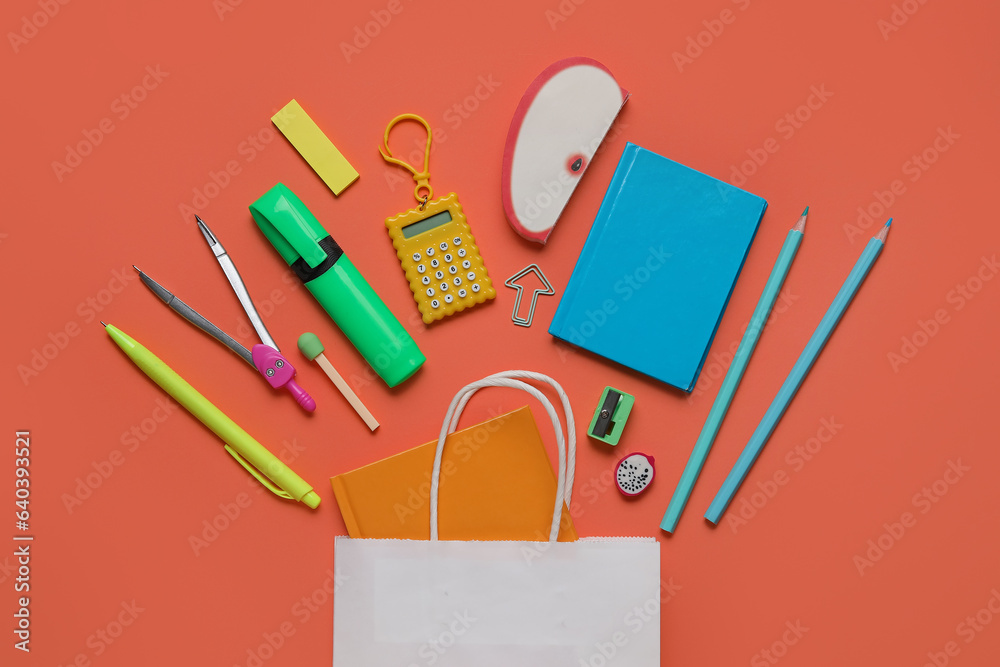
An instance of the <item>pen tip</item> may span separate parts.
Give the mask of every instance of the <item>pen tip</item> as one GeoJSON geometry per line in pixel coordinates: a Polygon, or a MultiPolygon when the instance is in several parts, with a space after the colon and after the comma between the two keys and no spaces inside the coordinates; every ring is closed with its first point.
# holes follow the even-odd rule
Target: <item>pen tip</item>
{"type": "Polygon", "coordinates": [[[108,326],[104,321],[100,321],[102,325],[102,326],[106,327],[108,326]]]}
{"type": "Polygon", "coordinates": [[[132,266],[135,271],[139,273],[143,273],[142,272],[134,263],[132,266]]]}
{"type": "Polygon", "coordinates": [[[204,224],[203,220],[201,219],[199,215],[195,214],[196,221],[200,224],[204,224]]]}

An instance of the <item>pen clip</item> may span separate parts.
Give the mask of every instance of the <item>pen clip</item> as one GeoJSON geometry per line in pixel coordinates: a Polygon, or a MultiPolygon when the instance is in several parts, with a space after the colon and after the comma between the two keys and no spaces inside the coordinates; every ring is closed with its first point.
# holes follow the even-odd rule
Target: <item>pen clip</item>
{"type": "Polygon", "coordinates": [[[318,240],[311,232],[298,207],[286,197],[282,197],[275,206],[274,215],[267,220],[287,242],[305,261],[311,268],[315,268],[326,259],[326,252],[318,245],[318,240]]]}
{"type": "Polygon", "coordinates": [[[264,476],[255,468],[233,449],[229,445],[225,445],[225,449],[235,458],[238,463],[242,466],[262,484],[273,493],[278,496],[287,499],[293,499],[291,495],[287,492],[273,484],[273,482],[264,476]]]}
{"type": "Polygon", "coordinates": [[[328,253],[319,242],[330,235],[316,219],[314,215],[296,195],[283,184],[278,183],[250,206],[250,211],[261,230],[290,266],[300,259],[312,270],[321,265],[328,259],[328,253]]]}

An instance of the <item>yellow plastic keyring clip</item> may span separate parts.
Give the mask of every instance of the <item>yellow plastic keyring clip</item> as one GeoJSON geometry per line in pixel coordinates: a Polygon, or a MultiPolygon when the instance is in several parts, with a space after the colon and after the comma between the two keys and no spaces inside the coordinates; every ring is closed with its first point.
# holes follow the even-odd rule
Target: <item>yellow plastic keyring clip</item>
{"type": "Polygon", "coordinates": [[[402,114],[391,120],[385,131],[383,146],[379,146],[379,152],[386,161],[404,168],[411,172],[416,183],[414,195],[422,210],[433,195],[433,190],[429,183],[429,160],[432,137],[432,131],[426,120],[415,114],[402,114]],[[393,157],[388,145],[389,133],[396,124],[405,120],[413,120],[422,124],[427,132],[427,138],[424,157],[423,171],[418,172],[414,167],[402,160],[393,157]],[[427,192],[421,195],[422,190],[427,192]]]}

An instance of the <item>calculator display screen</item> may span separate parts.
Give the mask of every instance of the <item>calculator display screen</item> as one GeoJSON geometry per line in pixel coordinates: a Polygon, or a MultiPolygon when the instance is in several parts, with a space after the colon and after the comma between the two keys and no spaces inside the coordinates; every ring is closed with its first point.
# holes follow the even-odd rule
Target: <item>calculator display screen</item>
{"type": "Polygon", "coordinates": [[[404,239],[409,239],[417,235],[448,223],[453,219],[448,209],[443,212],[433,215],[414,223],[405,226],[401,229],[404,239]]]}

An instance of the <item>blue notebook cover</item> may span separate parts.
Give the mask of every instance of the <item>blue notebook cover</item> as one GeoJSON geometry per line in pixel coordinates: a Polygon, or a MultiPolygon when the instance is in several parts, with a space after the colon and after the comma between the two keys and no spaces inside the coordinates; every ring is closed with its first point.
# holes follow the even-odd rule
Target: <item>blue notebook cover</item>
{"type": "Polygon", "coordinates": [[[549,329],[551,335],[688,392],[693,389],[768,202],[762,198],[670,160],[629,142],[623,153],[549,329]]]}

